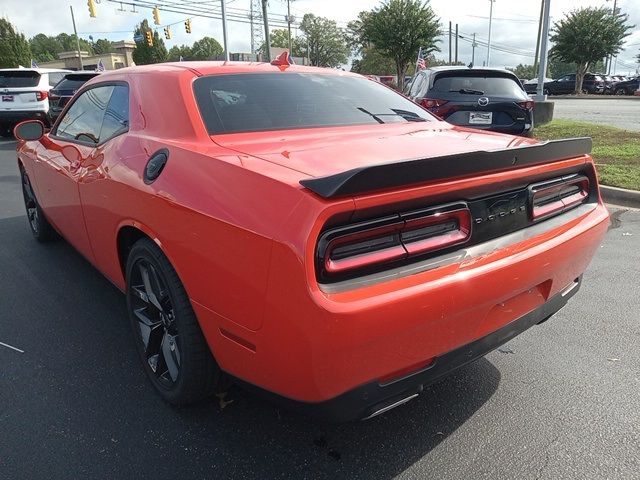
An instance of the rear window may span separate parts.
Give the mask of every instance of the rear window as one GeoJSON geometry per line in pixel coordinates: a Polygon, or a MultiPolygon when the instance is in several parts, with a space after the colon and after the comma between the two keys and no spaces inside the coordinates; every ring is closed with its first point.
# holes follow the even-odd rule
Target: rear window
{"type": "Polygon", "coordinates": [[[23,71],[0,71],[0,87],[6,88],[17,87],[19,88],[24,87],[34,87],[38,86],[40,79],[40,74],[37,72],[29,70],[23,71]]]}
{"type": "Polygon", "coordinates": [[[76,90],[80,88],[83,84],[94,76],[86,76],[68,76],[62,79],[55,87],[56,90],[76,90]]]}
{"type": "Polygon", "coordinates": [[[361,124],[390,123],[433,120],[432,116],[423,109],[399,94],[380,84],[365,78],[324,74],[290,73],[277,73],[215,75],[198,78],[194,83],[194,91],[202,118],[210,134],[352,125],[361,124]]]}
{"type": "Polygon", "coordinates": [[[487,75],[477,74],[472,75],[448,74],[442,75],[441,73],[434,81],[432,90],[441,93],[451,93],[455,92],[482,95],[513,97],[521,99],[527,99],[528,97],[517,80],[506,76],[487,75]]]}

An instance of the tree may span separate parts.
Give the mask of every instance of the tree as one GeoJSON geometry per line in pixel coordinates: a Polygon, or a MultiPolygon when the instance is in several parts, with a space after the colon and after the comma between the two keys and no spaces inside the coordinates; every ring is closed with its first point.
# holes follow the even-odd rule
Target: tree
{"type": "MultiPolygon", "coordinates": [[[[60,33],[54,38],[59,42],[60,46],[60,51],[64,52],[69,51],[77,51],[76,35],[74,34],[69,35],[65,33],[60,33]]],[[[89,55],[93,55],[93,50],[92,46],[90,42],[81,38],[79,39],[80,47],[81,51],[85,51],[89,53],[89,55]]]]}
{"type": "Polygon", "coordinates": [[[168,60],[173,62],[183,60],[190,60],[192,53],[191,48],[187,45],[182,45],[180,46],[174,46],[169,50],[168,55],[168,60]]]}
{"type": "Polygon", "coordinates": [[[206,36],[195,42],[191,48],[190,60],[209,60],[215,58],[224,52],[223,48],[218,41],[211,37],[206,36]]]}
{"type": "MultiPolygon", "coordinates": [[[[289,33],[287,29],[275,29],[270,32],[270,46],[280,48],[289,48],[289,33]]],[[[297,57],[302,57],[306,56],[306,40],[301,37],[294,37],[292,40],[292,48],[291,55],[297,57]]],[[[262,56],[266,50],[266,44],[264,41],[260,47],[259,46],[257,53],[262,56]]]]}
{"type": "Polygon", "coordinates": [[[564,18],[554,24],[550,40],[555,44],[550,51],[551,57],[567,63],[572,63],[576,65],[576,76],[575,93],[581,93],[583,80],[591,65],[609,55],[616,55],[621,51],[624,39],[634,26],[627,25],[627,14],[615,14],[605,7],[597,8],[590,7],[572,11],[564,18]]]}
{"type": "Polygon", "coordinates": [[[438,38],[442,33],[439,20],[429,5],[429,0],[386,0],[381,6],[369,12],[361,12],[357,21],[350,24],[350,43],[362,46],[371,44],[381,53],[393,59],[395,64],[399,90],[403,89],[405,76],[409,65],[415,62],[420,49],[427,55],[440,50],[437,46],[438,38]]]}
{"type": "Polygon", "coordinates": [[[56,38],[40,33],[28,40],[33,58],[38,62],[43,62],[57,60],[58,58],[58,54],[62,51],[62,47],[60,43],[56,38]]]}
{"type": "Polygon", "coordinates": [[[534,67],[534,65],[530,65],[518,64],[514,69],[510,69],[518,78],[523,79],[528,79],[537,78],[538,74],[537,67],[534,67]]]}
{"type": "Polygon", "coordinates": [[[337,67],[347,62],[349,51],[344,32],[337,26],[336,22],[323,17],[318,17],[312,14],[305,14],[301,23],[300,28],[305,35],[307,44],[309,48],[308,56],[312,65],[326,67],[337,67]]]}
{"type": "Polygon", "coordinates": [[[163,41],[159,36],[157,32],[153,32],[153,45],[149,46],[146,41],[145,33],[152,30],[149,26],[148,22],[145,18],[135,29],[134,35],[141,35],[144,39],[141,41],[136,43],[136,47],[132,54],[134,62],[138,65],[166,62],[168,53],[163,41]]]}
{"type": "Polygon", "coordinates": [[[396,74],[396,68],[394,60],[379,51],[374,47],[369,48],[363,48],[361,52],[362,55],[360,59],[356,59],[352,63],[351,71],[362,74],[376,75],[383,76],[396,74]]]}
{"type": "Polygon", "coordinates": [[[106,39],[99,39],[93,43],[93,48],[94,54],[99,55],[103,54],[112,53],[115,51],[112,42],[106,39]]]}
{"type": "Polygon", "coordinates": [[[9,68],[16,67],[20,65],[26,66],[30,66],[31,53],[29,44],[25,37],[22,33],[17,33],[12,24],[6,19],[0,17],[0,68],[9,68]]]}

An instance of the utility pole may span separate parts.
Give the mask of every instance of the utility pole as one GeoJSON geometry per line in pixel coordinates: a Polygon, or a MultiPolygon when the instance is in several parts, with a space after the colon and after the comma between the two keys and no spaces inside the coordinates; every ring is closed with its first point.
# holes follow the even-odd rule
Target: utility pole
{"type": "Polygon", "coordinates": [[[223,36],[223,41],[225,53],[225,60],[228,61],[230,60],[228,44],[227,31],[227,22],[226,15],[225,0],[221,0],[221,14],[222,18],[223,36]]]}
{"type": "Polygon", "coordinates": [[[449,64],[453,63],[452,62],[452,23],[453,22],[449,21],[449,64]]]}
{"type": "Polygon", "coordinates": [[[81,55],[79,39],[77,32],[74,15],[73,9],[71,5],[70,6],[71,15],[73,26],[74,32],[76,39],[77,50],[80,68],[80,70],[84,70],[83,61],[81,55]]]}
{"type": "Polygon", "coordinates": [[[471,67],[474,67],[475,57],[475,49],[477,46],[477,44],[475,40],[476,38],[476,33],[473,34],[472,49],[472,54],[471,67]]]}
{"type": "Polygon", "coordinates": [[[458,25],[456,22],[455,31],[455,62],[457,65],[458,61],[458,44],[459,32],[458,25]]]}
{"type": "Polygon", "coordinates": [[[536,70],[538,65],[539,59],[540,47],[540,43],[542,28],[544,12],[544,0],[541,0],[541,4],[538,29],[536,45],[536,49],[534,61],[534,71],[536,70]]]}
{"type": "MultiPolygon", "coordinates": [[[[611,71],[611,66],[613,58],[613,56],[609,55],[605,64],[605,72],[608,76],[609,75],[611,71]]],[[[613,17],[615,18],[617,14],[617,0],[614,0],[613,11],[613,17]]]]}
{"type": "Polygon", "coordinates": [[[486,66],[489,67],[490,65],[490,58],[491,40],[492,18],[493,2],[494,4],[495,0],[489,0],[490,4],[489,28],[488,34],[487,53],[486,62],[486,66]]]}
{"type": "Polygon", "coordinates": [[[538,75],[538,80],[536,92],[535,101],[546,101],[546,95],[544,95],[544,81],[547,69],[548,51],[549,22],[550,4],[550,0],[544,0],[544,13],[542,33],[541,39],[540,60],[538,75]]]}
{"type": "Polygon", "coordinates": [[[271,61],[270,46],[270,42],[269,29],[267,13],[267,0],[261,0],[262,6],[263,19],[265,38],[266,50],[265,54],[267,63],[271,61]]]}

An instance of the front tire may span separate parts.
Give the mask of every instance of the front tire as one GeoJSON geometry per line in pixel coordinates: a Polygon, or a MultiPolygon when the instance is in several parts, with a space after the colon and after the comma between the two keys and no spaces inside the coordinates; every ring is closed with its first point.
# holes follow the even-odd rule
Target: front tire
{"type": "Polygon", "coordinates": [[[37,200],[28,176],[22,167],[20,168],[21,174],[23,196],[30,229],[34,237],[40,242],[44,243],[56,239],[57,235],[55,231],[46,218],[37,200]]]}
{"type": "Polygon", "coordinates": [[[175,270],[157,245],[149,239],[143,238],[134,244],[127,259],[126,273],[127,285],[126,293],[128,310],[137,349],[147,375],[158,393],[168,402],[175,405],[182,405],[196,402],[212,394],[222,384],[222,374],[214,359],[203,335],[185,290],[175,270]]]}

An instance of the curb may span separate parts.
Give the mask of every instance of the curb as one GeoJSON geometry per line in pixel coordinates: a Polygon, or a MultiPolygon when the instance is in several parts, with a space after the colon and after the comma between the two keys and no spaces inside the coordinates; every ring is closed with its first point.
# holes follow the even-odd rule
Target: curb
{"type": "Polygon", "coordinates": [[[637,191],[614,187],[604,185],[600,185],[600,189],[601,195],[605,203],[612,203],[617,205],[635,208],[640,208],[640,191],[637,191]]]}
{"type": "Polygon", "coordinates": [[[640,97],[632,95],[626,95],[622,96],[618,95],[600,94],[569,95],[565,94],[561,95],[549,95],[547,99],[553,100],[562,99],[585,100],[640,100],[640,97]]]}

